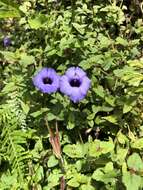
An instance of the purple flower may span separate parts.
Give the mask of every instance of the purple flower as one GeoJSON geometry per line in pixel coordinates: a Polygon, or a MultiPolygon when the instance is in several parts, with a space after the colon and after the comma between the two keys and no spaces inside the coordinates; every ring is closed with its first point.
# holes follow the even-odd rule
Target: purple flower
{"type": "Polygon", "coordinates": [[[63,75],[60,79],[60,91],[66,95],[75,103],[76,103],[85,98],[86,95],[88,90],[90,87],[91,82],[87,76],[86,75],[86,74],[81,68],[77,67],[71,67],[66,71],[65,75],[63,75]]]}
{"type": "Polygon", "coordinates": [[[48,93],[48,94],[56,92],[59,87],[59,78],[60,78],[57,74],[54,69],[50,68],[43,68],[42,70],[38,72],[38,73],[33,79],[33,83],[40,91],[44,93],[48,93]]]}
{"type": "Polygon", "coordinates": [[[3,42],[4,47],[8,47],[11,43],[11,39],[8,37],[4,37],[3,42]]]}

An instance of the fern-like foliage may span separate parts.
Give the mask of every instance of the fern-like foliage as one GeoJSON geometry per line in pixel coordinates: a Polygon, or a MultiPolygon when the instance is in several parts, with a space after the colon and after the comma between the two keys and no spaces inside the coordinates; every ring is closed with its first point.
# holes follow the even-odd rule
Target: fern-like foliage
{"type": "Polygon", "coordinates": [[[11,82],[6,84],[3,90],[2,91],[2,95],[4,95],[4,101],[5,103],[1,105],[0,110],[1,119],[0,117],[1,130],[1,134],[0,149],[1,154],[3,157],[3,159],[8,161],[11,167],[11,173],[17,173],[18,177],[18,178],[21,182],[24,178],[25,170],[27,167],[26,161],[29,157],[30,155],[28,151],[27,149],[26,151],[27,145],[27,139],[28,133],[26,129],[26,115],[21,106],[22,97],[24,90],[24,86],[20,86],[20,84],[24,84],[22,82],[23,78],[21,76],[20,79],[17,75],[17,79],[12,77],[11,82]]]}

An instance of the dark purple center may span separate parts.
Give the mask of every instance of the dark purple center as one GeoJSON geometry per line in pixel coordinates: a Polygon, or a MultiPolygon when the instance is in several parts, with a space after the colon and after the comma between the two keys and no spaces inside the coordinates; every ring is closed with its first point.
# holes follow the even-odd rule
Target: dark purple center
{"type": "Polygon", "coordinates": [[[52,84],[52,82],[53,82],[51,78],[46,77],[44,78],[43,79],[43,83],[46,84],[52,84]]]}
{"type": "Polygon", "coordinates": [[[73,87],[79,87],[81,85],[81,81],[78,79],[74,79],[70,80],[70,85],[73,87]]]}

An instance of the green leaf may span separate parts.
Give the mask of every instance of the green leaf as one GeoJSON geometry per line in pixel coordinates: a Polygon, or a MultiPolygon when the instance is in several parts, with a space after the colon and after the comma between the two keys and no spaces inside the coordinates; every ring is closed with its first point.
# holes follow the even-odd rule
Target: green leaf
{"type": "Polygon", "coordinates": [[[110,97],[105,97],[105,101],[110,105],[114,107],[115,105],[115,98],[112,96],[108,96],[110,97]]]}
{"type": "Polygon", "coordinates": [[[24,102],[21,101],[21,106],[25,114],[27,115],[30,109],[29,105],[24,103],[24,102]]]}
{"type": "Polygon", "coordinates": [[[6,18],[10,18],[19,17],[21,16],[21,10],[20,12],[18,4],[13,2],[14,1],[6,0],[1,0],[0,3],[1,5],[2,3],[2,8],[0,8],[0,18],[4,18],[2,19],[6,18]]]}
{"type": "Polygon", "coordinates": [[[89,185],[84,185],[86,184],[82,185],[81,184],[80,190],[96,190],[93,186],[89,185]]]}
{"type": "Polygon", "coordinates": [[[14,62],[18,60],[18,58],[15,52],[5,51],[0,51],[0,53],[4,56],[4,60],[5,58],[8,62],[12,63],[10,62],[14,62]]]}
{"type": "Polygon", "coordinates": [[[11,18],[20,17],[21,16],[19,12],[20,11],[14,10],[4,10],[0,9],[0,19],[3,18],[1,19],[7,18],[11,18]]]}
{"type": "Polygon", "coordinates": [[[95,140],[94,142],[90,143],[89,148],[89,156],[94,157],[98,157],[103,154],[111,153],[114,149],[114,145],[112,141],[112,140],[106,142],[106,141],[95,140]]]}
{"type": "Polygon", "coordinates": [[[102,98],[104,98],[105,94],[104,89],[102,86],[98,85],[97,87],[93,89],[96,94],[102,98]]]}
{"type": "Polygon", "coordinates": [[[42,24],[39,18],[34,18],[36,19],[29,19],[28,22],[31,28],[34,29],[39,29],[42,25],[42,24]]]}
{"type": "Polygon", "coordinates": [[[111,116],[102,117],[102,119],[106,119],[105,120],[110,122],[114,124],[117,124],[117,116],[113,115],[109,115],[111,116]]]}
{"type": "Polygon", "coordinates": [[[73,178],[69,180],[67,184],[72,187],[79,187],[79,185],[84,183],[88,183],[88,177],[86,175],[78,173],[75,173],[73,178]]]}
{"type": "Polygon", "coordinates": [[[57,116],[50,112],[47,114],[48,121],[51,121],[56,119],[57,117],[57,116]]]}
{"type": "Polygon", "coordinates": [[[83,35],[84,34],[86,25],[81,25],[77,23],[72,23],[73,27],[81,34],[83,35]]]}
{"type": "Polygon", "coordinates": [[[19,63],[25,67],[34,63],[35,63],[35,58],[33,56],[29,55],[25,54],[27,53],[22,53],[21,56],[21,58],[19,62],[21,62],[19,63]]]}
{"type": "Polygon", "coordinates": [[[117,140],[118,138],[119,143],[124,144],[127,142],[128,142],[128,138],[124,135],[123,136],[123,132],[122,134],[120,130],[117,135],[117,140]]]}
{"type": "Polygon", "coordinates": [[[109,162],[109,164],[108,162],[104,168],[99,168],[95,171],[94,172],[92,176],[92,178],[96,180],[97,181],[101,181],[105,183],[106,184],[110,183],[115,181],[115,178],[117,175],[113,167],[113,163],[111,162],[109,162]]]}
{"type": "Polygon", "coordinates": [[[73,178],[67,182],[68,185],[72,187],[79,187],[80,183],[78,182],[76,178],[73,178]]]}
{"type": "Polygon", "coordinates": [[[2,3],[8,6],[18,9],[19,7],[17,3],[14,3],[14,1],[8,0],[1,0],[0,3],[2,3]]]}
{"type": "Polygon", "coordinates": [[[139,59],[134,59],[136,60],[131,60],[127,61],[128,65],[133,66],[131,67],[136,67],[142,69],[143,69],[143,59],[137,60],[139,59]]]}
{"type": "Polygon", "coordinates": [[[68,120],[67,129],[73,129],[75,126],[75,117],[73,112],[70,112],[69,115],[68,120]]]}
{"type": "Polygon", "coordinates": [[[132,148],[141,149],[139,150],[143,149],[143,138],[139,138],[141,139],[136,139],[135,141],[131,142],[131,146],[132,148]]]}
{"type": "Polygon", "coordinates": [[[34,181],[37,183],[43,179],[44,177],[44,171],[42,166],[37,166],[36,171],[36,173],[34,177],[34,181]]]}
{"type": "Polygon", "coordinates": [[[128,167],[133,170],[136,171],[143,171],[143,162],[139,155],[140,154],[134,153],[128,158],[127,163],[128,167]]]}
{"type": "Polygon", "coordinates": [[[13,186],[17,187],[16,186],[17,182],[17,173],[13,173],[13,175],[12,175],[7,172],[8,173],[4,173],[1,175],[0,184],[0,188],[1,190],[8,189],[9,189],[13,186]]]}
{"type": "Polygon", "coordinates": [[[50,168],[56,166],[58,164],[58,160],[56,159],[54,155],[52,155],[49,157],[48,164],[49,169],[50,168]]]}
{"type": "Polygon", "coordinates": [[[38,16],[37,14],[35,18],[28,19],[29,26],[33,29],[37,29],[36,30],[42,27],[44,27],[45,24],[47,20],[46,16],[43,14],[39,14],[38,16]]]}
{"type": "Polygon", "coordinates": [[[53,187],[57,186],[58,184],[59,186],[59,182],[60,178],[64,175],[58,172],[60,172],[60,171],[56,169],[51,172],[50,173],[48,176],[48,188],[46,188],[50,190],[54,188],[53,187]]]}
{"type": "Polygon", "coordinates": [[[128,41],[127,40],[122,38],[123,37],[117,37],[116,40],[116,44],[121,44],[119,45],[127,46],[128,45],[128,41]]]}
{"type": "Polygon", "coordinates": [[[120,165],[122,165],[125,161],[126,157],[128,153],[128,149],[126,149],[118,147],[117,152],[116,152],[114,161],[115,161],[120,165]]]}
{"type": "Polygon", "coordinates": [[[35,118],[48,111],[50,110],[47,108],[41,108],[41,109],[37,111],[30,114],[31,116],[35,118]]]}
{"type": "Polygon", "coordinates": [[[124,114],[129,112],[130,110],[131,112],[132,106],[133,105],[129,105],[125,103],[123,108],[123,112],[124,114]]]}
{"type": "Polygon", "coordinates": [[[105,48],[109,47],[109,44],[110,46],[112,42],[110,38],[109,40],[109,38],[105,36],[100,33],[98,36],[98,38],[100,45],[101,48],[105,48]]]}
{"type": "Polygon", "coordinates": [[[86,143],[85,145],[83,144],[74,144],[72,145],[65,145],[63,151],[65,154],[72,158],[84,158],[85,154],[86,156],[87,150],[86,143]]]}
{"type": "Polygon", "coordinates": [[[128,190],[139,190],[139,187],[141,187],[141,183],[143,179],[139,176],[135,174],[131,174],[131,173],[127,171],[123,173],[123,175],[122,180],[127,189],[128,190]]]}

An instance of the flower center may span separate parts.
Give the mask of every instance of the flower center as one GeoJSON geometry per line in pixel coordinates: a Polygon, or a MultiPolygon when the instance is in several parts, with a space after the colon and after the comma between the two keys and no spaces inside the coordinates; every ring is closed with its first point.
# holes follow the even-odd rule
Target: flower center
{"type": "Polygon", "coordinates": [[[79,87],[81,85],[81,81],[78,79],[73,79],[70,81],[70,85],[73,87],[79,87]]]}
{"type": "Polygon", "coordinates": [[[51,78],[46,77],[44,78],[43,79],[43,83],[46,84],[52,84],[53,80],[52,82],[51,78]]]}

